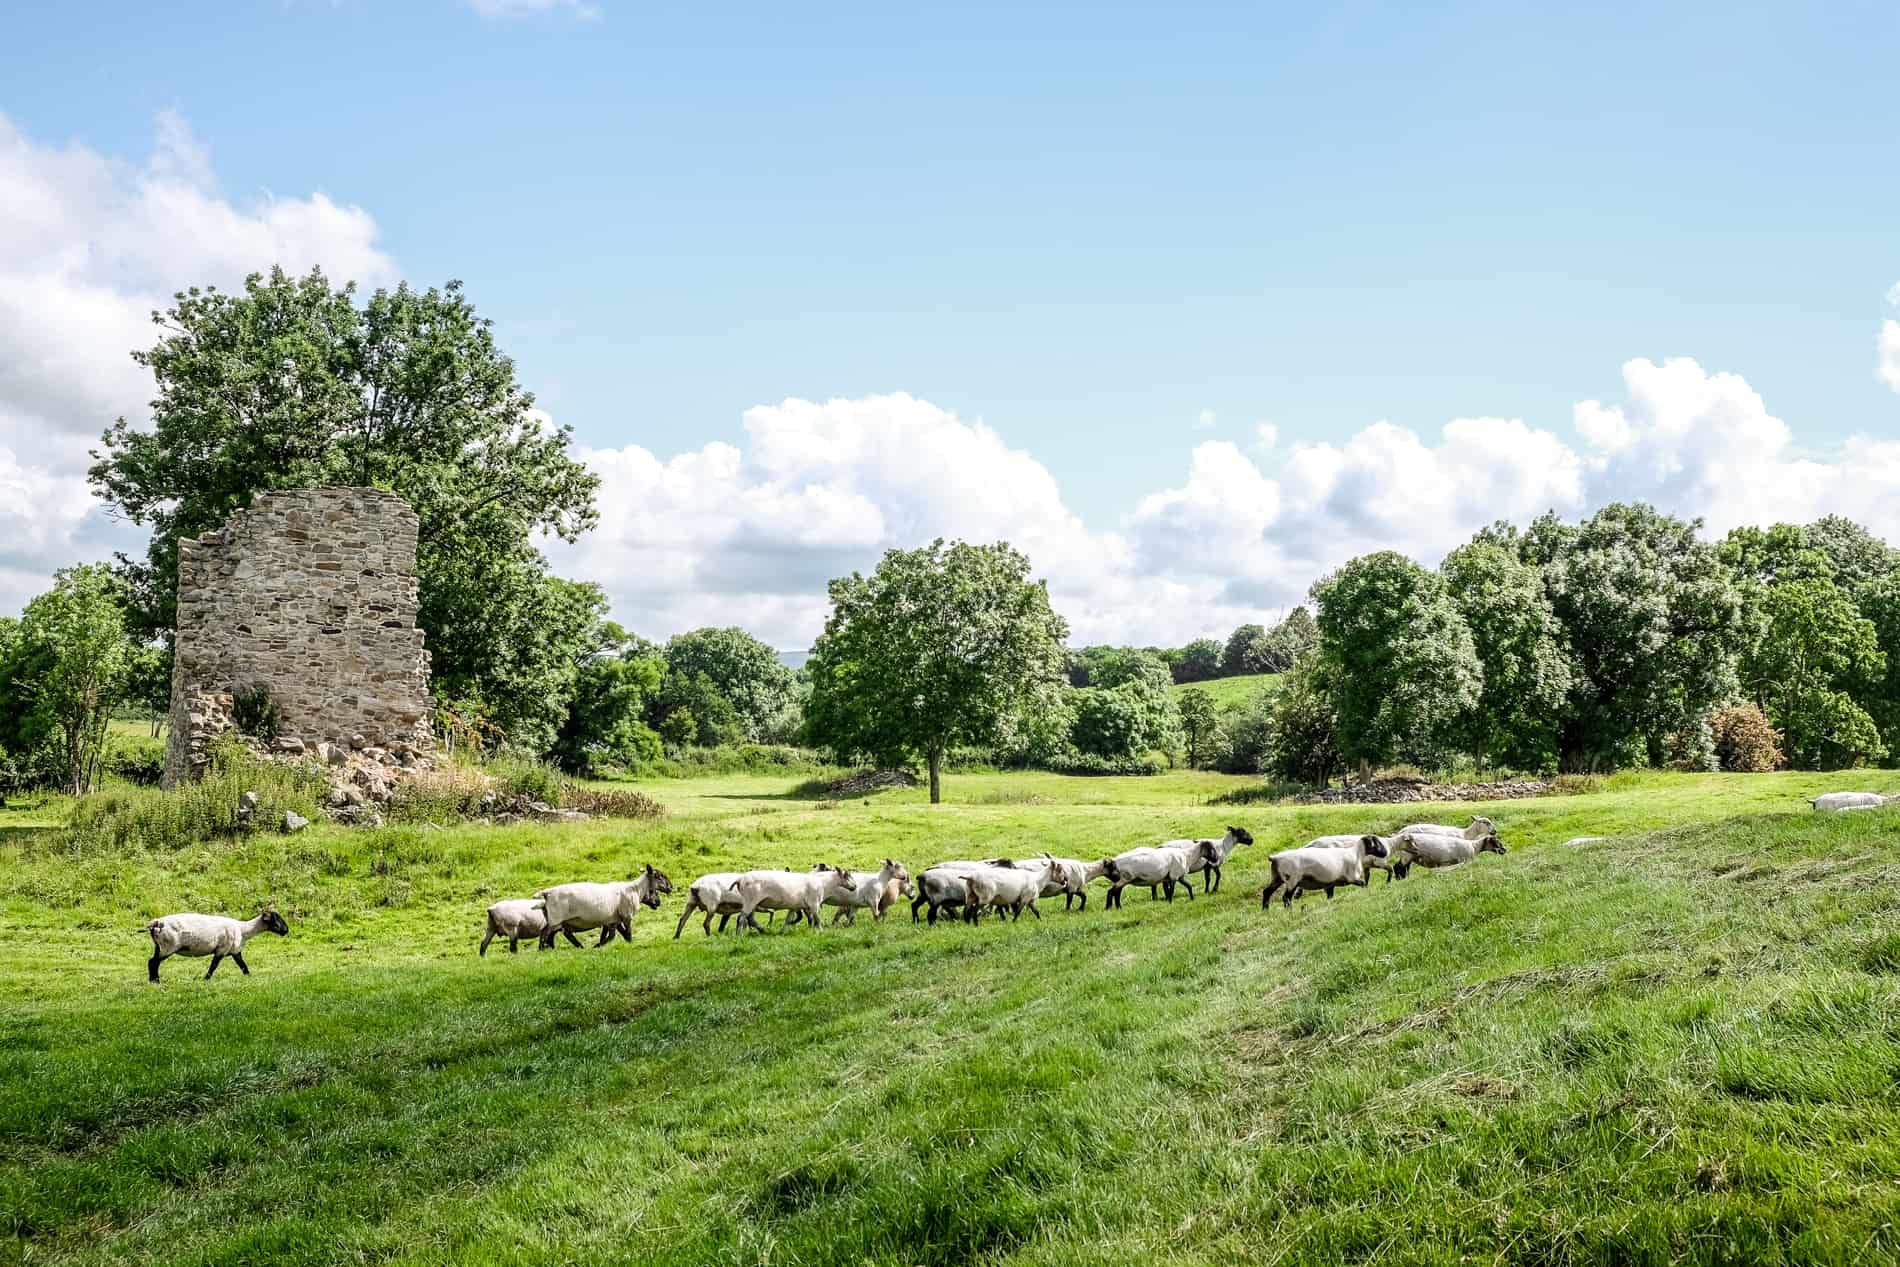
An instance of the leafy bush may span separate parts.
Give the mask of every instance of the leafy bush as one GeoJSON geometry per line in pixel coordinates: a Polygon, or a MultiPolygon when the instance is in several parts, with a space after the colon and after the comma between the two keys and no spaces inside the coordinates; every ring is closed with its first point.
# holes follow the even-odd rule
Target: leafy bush
{"type": "Polygon", "coordinates": [[[233,693],[232,717],[235,728],[239,733],[257,738],[268,743],[277,738],[283,726],[282,711],[264,684],[258,684],[251,687],[239,689],[233,693]]]}
{"type": "Polygon", "coordinates": [[[1151,755],[1107,757],[1090,753],[1070,752],[1051,757],[1043,766],[1054,773],[1088,776],[1113,776],[1124,775],[1145,776],[1161,774],[1167,767],[1164,759],[1151,755]]]}
{"type": "Polygon", "coordinates": [[[105,759],[105,771],[128,783],[144,787],[155,787],[160,783],[163,774],[166,748],[165,741],[140,737],[119,737],[114,739],[105,759]]]}
{"type": "Polygon", "coordinates": [[[1664,763],[1668,769],[1687,772],[1711,772],[1720,768],[1713,732],[1708,716],[1695,719],[1687,728],[1664,736],[1664,763]]]}
{"type": "Polygon", "coordinates": [[[73,853],[97,853],[175,850],[244,831],[276,830],[287,810],[314,818],[326,786],[322,772],[311,766],[258,760],[233,741],[216,745],[206,777],[171,791],[139,787],[108,789],[76,802],[62,844],[73,853]],[[238,808],[244,792],[257,792],[260,802],[247,827],[239,824],[238,808]]]}
{"type": "Polygon", "coordinates": [[[1779,734],[1762,711],[1753,703],[1743,703],[1715,710],[1709,717],[1712,746],[1722,770],[1737,772],[1767,772],[1780,768],[1784,762],[1779,734]]]}
{"type": "Polygon", "coordinates": [[[1271,757],[1274,726],[1275,697],[1263,692],[1228,716],[1223,727],[1225,746],[1216,756],[1214,762],[1217,768],[1227,773],[1254,774],[1266,772],[1271,757]]]}

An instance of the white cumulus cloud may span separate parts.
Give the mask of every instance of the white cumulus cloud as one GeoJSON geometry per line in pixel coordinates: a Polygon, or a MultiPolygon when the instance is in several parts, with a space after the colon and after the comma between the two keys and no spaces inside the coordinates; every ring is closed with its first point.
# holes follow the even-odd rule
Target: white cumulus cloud
{"type": "Polygon", "coordinates": [[[141,545],[142,535],[110,525],[85,489],[86,452],[118,415],[139,421],[153,392],[150,377],[128,354],[154,342],[150,313],[166,306],[172,293],[192,285],[236,286],[247,273],[278,264],[295,271],[321,264],[334,276],[376,285],[394,279],[393,263],[376,244],[375,223],[366,212],[316,193],[304,198],[258,197],[240,205],[218,191],[208,153],[181,116],[167,110],[157,117],[152,152],[137,161],[105,155],[83,145],[38,143],[0,114],[0,611],[15,611],[57,567],[141,545]]]}

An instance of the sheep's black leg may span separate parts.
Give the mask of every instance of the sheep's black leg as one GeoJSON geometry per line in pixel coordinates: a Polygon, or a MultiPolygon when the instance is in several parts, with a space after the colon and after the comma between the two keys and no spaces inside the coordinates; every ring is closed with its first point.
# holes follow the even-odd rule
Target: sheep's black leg
{"type": "Polygon", "coordinates": [[[216,968],[221,960],[222,955],[214,953],[209,966],[205,975],[205,979],[210,979],[216,968]]]}
{"type": "Polygon", "coordinates": [[[1149,888],[1151,901],[1156,900],[1157,894],[1157,886],[1152,884],[1148,886],[1149,888]]]}
{"type": "Polygon", "coordinates": [[[596,948],[603,947],[612,942],[618,926],[610,923],[603,926],[598,939],[595,944],[596,948]]]}
{"type": "Polygon", "coordinates": [[[1079,897],[1080,904],[1079,909],[1082,911],[1086,911],[1088,895],[1085,890],[1074,896],[1079,897]]]}
{"type": "Polygon", "coordinates": [[[1334,885],[1327,885],[1324,888],[1325,897],[1329,900],[1333,897],[1334,885]]]}
{"type": "Polygon", "coordinates": [[[1184,879],[1180,882],[1180,886],[1185,892],[1188,899],[1192,901],[1195,895],[1190,877],[1184,879]]]}
{"type": "Polygon", "coordinates": [[[480,944],[478,952],[478,956],[484,956],[491,942],[496,935],[495,930],[491,925],[487,930],[480,944]]]}
{"type": "MultiPolygon", "coordinates": [[[[1027,904],[1027,908],[1034,918],[1039,922],[1040,918],[1039,911],[1034,901],[1027,904]]],[[[1020,918],[1020,910],[1017,917],[1020,918]]]]}
{"type": "Polygon", "coordinates": [[[148,962],[148,978],[151,983],[158,983],[160,979],[159,974],[159,966],[164,958],[155,951],[148,962]]]}
{"type": "Polygon", "coordinates": [[[1262,909],[1267,909],[1271,898],[1275,891],[1282,887],[1282,879],[1276,874],[1268,885],[1264,888],[1261,901],[1262,909]]]}
{"type": "MultiPolygon", "coordinates": [[[[576,948],[582,948],[583,944],[574,934],[570,929],[562,928],[560,931],[566,938],[571,945],[576,948]]],[[[548,938],[549,945],[552,945],[552,935],[550,934],[548,938]]]]}
{"type": "Polygon", "coordinates": [[[683,911],[676,926],[676,931],[674,937],[675,940],[679,939],[687,920],[693,912],[694,908],[690,902],[683,911]]]}
{"type": "Polygon", "coordinates": [[[249,975],[249,970],[241,952],[238,952],[230,956],[244,975],[249,975]]]}
{"type": "Polygon", "coordinates": [[[518,953],[518,945],[519,937],[511,936],[510,940],[509,951],[512,955],[518,953]]]}

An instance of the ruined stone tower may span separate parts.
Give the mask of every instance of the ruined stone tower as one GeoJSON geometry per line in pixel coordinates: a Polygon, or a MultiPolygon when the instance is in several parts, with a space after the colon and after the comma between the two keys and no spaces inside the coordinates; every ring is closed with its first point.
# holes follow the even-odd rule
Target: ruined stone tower
{"type": "Polygon", "coordinates": [[[326,741],[347,746],[354,735],[376,747],[427,746],[430,737],[429,656],[416,621],[419,594],[416,573],[417,515],[395,494],[368,488],[324,488],[263,492],[216,531],[179,542],[176,647],[165,777],[167,787],[202,774],[211,741],[232,726],[233,694],[262,686],[280,713],[279,745],[292,750],[326,741]]]}

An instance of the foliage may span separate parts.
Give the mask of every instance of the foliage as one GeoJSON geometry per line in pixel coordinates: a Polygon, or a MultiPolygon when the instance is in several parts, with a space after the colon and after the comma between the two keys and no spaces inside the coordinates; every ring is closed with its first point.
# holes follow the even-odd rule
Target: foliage
{"type": "Polygon", "coordinates": [[[1854,602],[1826,575],[1804,575],[1794,579],[1780,579],[1766,586],[1759,603],[1760,621],[1757,637],[1741,658],[1741,683],[1784,735],[1788,758],[1799,768],[1838,768],[1886,754],[1872,716],[1855,699],[1875,692],[1888,670],[1875,625],[1862,617],[1854,602]]]}
{"type": "Polygon", "coordinates": [[[112,737],[104,761],[105,772],[116,778],[136,786],[157,787],[163,777],[166,749],[165,741],[157,739],[121,735],[112,737]]]}
{"type": "Polygon", "coordinates": [[[1828,559],[1835,581],[1849,591],[1900,571],[1900,551],[1875,536],[1862,525],[1843,517],[1829,515],[1806,526],[1805,533],[1808,545],[1828,559]]]}
{"type": "Polygon", "coordinates": [[[597,818],[634,819],[658,818],[664,814],[664,807],[654,799],[632,789],[594,786],[569,781],[562,786],[561,805],[565,808],[581,811],[597,818]]]}
{"type": "Polygon", "coordinates": [[[1215,753],[1219,750],[1222,737],[1218,712],[1211,696],[1203,688],[1189,688],[1178,695],[1177,704],[1187,764],[1192,768],[1203,768],[1211,763],[1215,753]]]}
{"type": "Polygon", "coordinates": [[[955,745],[1004,744],[1026,717],[1046,704],[1064,677],[1066,624],[1050,607],[1045,585],[1031,580],[1028,558],[1007,545],[977,546],[938,541],[923,549],[889,551],[870,578],[857,573],[830,583],[831,612],[808,665],[814,682],[807,723],[813,740],[845,759],[868,755],[879,766],[897,765],[912,754],[924,756],[929,765],[932,802],[939,800],[941,759],[955,745]]]}
{"type": "Polygon", "coordinates": [[[204,778],[168,791],[150,787],[109,787],[75,804],[61,845],[65,850],[83,855],[178,851],[249,831],[275,831],[287,810],[314,820],[327,785],[321,771],[307,763],[287,763],[256,759],[234,741],[213,745],[212,758],[204,778]],[[246,823],[238,818],[240,799],[245,792],[256,792],[260,802],[246,823]]]}
{"type": "Polygon", "coordinates": [[[1318,645],[1319,637],[1317,623],[1306,607],[1302,605],[1296,607],[1266,635],[1265,666],[1265,672],[1286,672],[1303,656],[1318,645]]]}
{"type": "Polygon", "coordinates": [[[273,697],[267,685],[260,683],[234,690],[232,694],[232,724],[237,733],[253,737],[268,743],[277,738],[283,727],[283,716],[281,708],[273,697]]]}
{"type": "Polygon", "coordinates": [[[108,505],[153,532],[144,562],[125,565],[136,590],[139,632],[153,636],[173,627],[178,539],[211,530],[266,489],[330,485],[375,486],[398,492],[419,515],[420,621],[443,698],[484,701],[515,744],[545,748],[565,703],[558,663],[575,638],[562,597],[545,589],[545,562],[532,544],[538,532],[571,540],[594,524],[597,477],[569,453],[570,430],[548,426],[456,281],[439,290],[379,290],[359,305],[353,284],[334,288],[319,270],[295,279],[275,269],[247,279],[242,294],[193,287],[155,318],[160,339],[134,357],[158,383],[150,431],[120,419],[104,434],[104,451],[90,470],[94,488],[108,505]]]}
{"type": "Polygon", "coordinates": [[[629,769],[661,756],[661,737],[642,720],[650,699],[658,690],[665,670],[664,662],[645,643],[619,651],[604,650],[578,668],[566,715],[548,755],[553,762],[569,774],[591,774],[612,769],[629,769]]]}
{"type": "Polygon", "coordinates": [[[818,753],[806,748],[779,744],[741,744],[721,747],[691,747],[670,751],[665,757],[645,763],[637,773],[642,777],[688,778],[721,775],[817,771],[834,769],[818,753]]]}
{"type": "Polygon", "coordinates": [[[504,756],[489,763],[484,769],[498,795],[504,797],[523,797],[555,807],[561,807],[563,790],[567,782],[559,769],[548,763],[517,756],[504,756]]]}
{"type": "Polygon", "coordinates": [[[1221,666],[1224,677],[1263,673],[1276,671],[1272,663],[1273,654],[1264,626],[1250,623],[1239,626],[1230,635],[1223,649],[1221,666]]]}
{"type": "Polygon", "coordinates": [[[20,620],[0,634],[0,751],[11,753],[15,764],[49,774],[69,793],[80,794],[95,786],[107,748],[107,727],[113,712],[125,696],[135,650],[126,633],[122,586],[106,566],[86,565],[56,572],[53,589],[30,600],[20,620]]]}
{"type": "Polygon", "coordinates": [[[1140,649],[1121,647],[1089,648],[1085,653],[1088,664],[1088,686],[1100,688],[1114,688],[1130,683],[1140,683],[1165,694],[1174,679],[1165,664],[1155,653],[1140,649]]]}
{"type": "Polygon", "coordinates": [[[486,808],[485,800],[491,792],[491,781],[477,766],[439,760],[432,769],[421,771],[394,784],[383,812],[391,823],[448,825],[480,817],[486,808]]]}
{"type": "Polygon", "coordinates": [[[1711,740],[1720,768],[1725,771],[1756,773],[1780,769],[1785,761],[1779,735],[1765,713],[1754,703],[1740,703],[1716,709],[1708,716],[1711,740]]]}
{"type": "Polygon", "coordinates": [[[1488,541],[1475,541],[1447,555],[1440,569],[1447,588],[1471,634],[1482,672],[1481,691],[1466,728],[1468,749],[1488,762],[1522,770],[1548,772],[1557,765],[1559,734],[1572,684],[1571,666],[1561,642],[1561,630],[1545,594],[1541,573],[1508,548],[1488,541]]]}
{"type": "Polygon", "coordinates": [[[664,647],[664,661],[669,670],[685,680],[705,679],[730,704],[741,732],[739,741],[759,741],[794,699],[795,673],[780,663],[773,648],[737,627],[698,629],[672,637],[664,647]]]}
{"type": "Polygon", "coordinates": [[[1170,667],[1173,680],[1177,683],[1189,683],[1209,680],[1221,676],[1223,648],[1220,643],[1212,639],[1202,638],[1190,642],[1181,648],[1170,667]]]}
{"type": "Polygon", "coordinates": [[[1520,554],[1531,562],[1545,556],[1544,583],[1572,659],[1572,695],[1559,738],[1560,760],[1567,770],[1597,769],[1617,765],[1641,736],[1678,730],[1734,690],[1733,662],[1747,635],[1739,589],[1714,549],[1696,538],[1697,527],[1640,504],[1611,504],[1578,526],[1562,525],[1550,514],[1539,518],[1520,541],[1520,554]]]}
{"type": "MultiPolygon", "coordinates": [[[[481,628],[457,626],[444,633],[474,636],[434,662],[433,689],[468,713],[485,718],[511,750],[541,755],[551,750],[566,719],[580,670],[598,651],[607,603],[598,585],[570,581],[547,574],[533,561],[521,560],[507,567],[491,569],[488,578],[495,607],[489,624],[481,628]],[[456,668],[475,656],[487,656],[473,673],[456,668]]],[[[429,633],[432,658],[439,652],[433,630],[429,633]]]]}
{"type": "Polygon", "coordinates": [[[1080,776],[1153,776],[1162,773],[1166,766],[1161,759],[1147,753],[1108,755],[1072,750],[1049,757],[1042,767],[1053,773],[1080,776]]]}
{"type": "Polygon", "coordinates": [[[1227,713],[1221,731],[1223,744],[1218,756],[1218,768],[1224,772],[1236,774],[1257,774],[1266,772],[1270,764],[1276,730],[1276,697],[1263,691],[1241,707],[1227,713]]]}
{"type": "Polygon", "coordinates": [[[1479,700],[1483,673],[1470,630],[1439,577],[1396,552],[1386,551],[1354,559],[1314,586],[1320,641],[1317,653],[1338,719],[1337,735],[1345,760],[1365,764],[1403,760],[1426,766],[1441,765],[1460,739],[1459,730],[1479,700]]]}
{"type": "Polygon", "coordinates": [[[1663,763],[1666,768],[1677,771],[1699,773],[1712,772],[1720,769],[1720,760],[1710,719],[1706,715],[1695,719],[1687,726],[1663,737],[1663,763]]]}
{"type": "Polygon", "coordinates": [[[1070,731],[1070,744],[1077,753],[1114,760],[1128,760],[1156,750],[1171,751],[1180,745],[1180,722],[1169,689],[1144,679],[1129,679],[1115,685],[1073,689],[1069,701],[1074,716],[1070,731]]]}
{"type": "Polygon", "coordinates": [[[669,668],[648,708],[649,722],[667,743],[678,746],[696,743],[704,747],[735,746],[746,742],[745,722],[733,705],[708,675],[702,672],[690,675],[669,668]]]}
{"type": "Polygon", "coordinates": [[[1269,713],[1268,745],[1262,770],[1277,779],[1324,788],[1345,762],[1338,737],[1339,727],[1337,712],[1317,653],[1302,660],[1283,677],[1280,691],[1262,701],[1269,713]]]}
{"type": "Polygon", "coordinates": [[[1855,590],[1856,605],[1861,614],[1873,626],[1877,646],[1885,660],[1886,672],[1865,699],[1865,705],[1878,727],[1890,759],[1900,758],[1900,567],[1883,576],[1863,583],[1855,590]]]}

